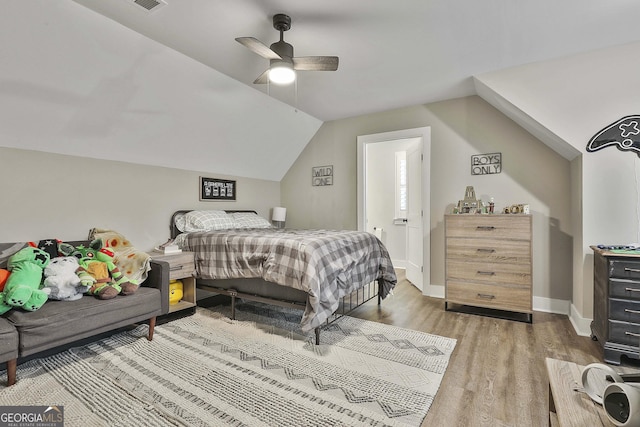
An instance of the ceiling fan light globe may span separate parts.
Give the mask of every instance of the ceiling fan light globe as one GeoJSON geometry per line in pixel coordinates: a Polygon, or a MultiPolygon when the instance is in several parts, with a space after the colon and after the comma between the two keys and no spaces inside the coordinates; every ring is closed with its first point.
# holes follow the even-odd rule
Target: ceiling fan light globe
{"type": "Polygon", "coordinates": [[[295,81],[296,77],[296,74],[290,65],[289,67],[286,66],[279,65],[271,67],[269,74],[269,81],[275,84],[284,85],[289,84],[295,81]]]}

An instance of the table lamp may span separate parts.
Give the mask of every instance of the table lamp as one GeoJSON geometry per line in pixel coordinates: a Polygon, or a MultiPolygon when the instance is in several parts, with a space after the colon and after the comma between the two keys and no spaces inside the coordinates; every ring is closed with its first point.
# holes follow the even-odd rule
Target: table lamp
{"type": "Polygon", "coordinates": [[[278,228],[284,228],[285,224],[286,216],[286,208],[282,207],[275,207],[273,208],[272,217],[272,224],[278,228]]]}

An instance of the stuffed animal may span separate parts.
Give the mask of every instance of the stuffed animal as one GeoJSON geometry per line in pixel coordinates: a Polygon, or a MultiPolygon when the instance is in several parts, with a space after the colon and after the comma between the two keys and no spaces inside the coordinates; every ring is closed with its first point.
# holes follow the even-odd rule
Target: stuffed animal
{"type": "Polygon", "coordinates": [[[43,274],[43,270],[49,262],[49,255],[44,251],[35,247],[29,246],[17,252],[9,258],[7,267],[11,273],[8,278],[3,291],[0,295],[0,314],[5,313],[13,308],[18,307],[28,311],[34,311],[40,308],[48,300],[48,294],[40,289],[43,274]]]}
{"type": "Polygon", "coordinates": [[[115,297],[119,294],[128,295],[133,293],[138,289],[138,285],[124,276],[113,262],[114,253],[107,248],[104,248],[101,239],[95,239],[90,243],[89,247],[79,246],[75,248],[68,244],[62,243],[60,245],[61,252],[75,257],[79,259],[79,268],[77,272],[82,284],[89,287],[88,293],[96,296],[100,299],[110,299],[115,297]]]}
{"type": "Polygon", "coordinates": [[[81,283],[80,277],[75,273],[79,268],[79,263],[77,258],[72,256],[58,257],[52,258],[50,262],[44,270],[44,283],[43,291],[48,292],[48,298],[53,300],[70,301],[76,300],[82,298],[83,294],[88,291],[89,286],[81,283]]]}
{"type": "Polygon", "coordinates": [[[182,281],[178,280],[171,280],[169,283],[169,304],[174,305],[178,303],[183,297],[183,292],[184,287],[182,281]]]}
{"type": "Polygon", "coordinates": [[[135,283],[141,283],[146,279],[151,268],[151,259],[150,255],[144,252],[137,250],[127,238],[117,231],[104,229],[95,228],[90,230],[89,239],[102,239],[104,245],[114,252],[115,256],[113,261],[122,273],[131,279],[138,281],[135,283]]]}

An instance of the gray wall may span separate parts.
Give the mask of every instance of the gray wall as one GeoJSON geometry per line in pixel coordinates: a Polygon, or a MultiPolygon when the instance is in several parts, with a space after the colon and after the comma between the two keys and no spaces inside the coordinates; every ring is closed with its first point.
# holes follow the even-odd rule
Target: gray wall
{"type": "Polygon", "coordinates": [[[357,229],[357,152],[357,136],[425,126],[431,126],[431,285],[444,285],[444,234],[443,217],[464,194],[466,186],[473,185],[477,196],[485,200],[494,196],[497,210],[514,203],[529,203],[533,214],[534,238],[534,297],[544,298],[536,304],[541,309],[558,307],[541,307],[540,304],[553,304],[548,300],[570,301],[572,293],[571,190],[571,170],[569,162],[477,96],[472,96],[324,123],[281,182],[282,205],[287,207],[287,225],[293,227],[357,229]],[[500,152],[503,158],[503,172],[495,175],[470,176],[470,158],[472,154],[500,152]],[[334,185],[327,187],[311,187],[311,167],[327,164],[334,164],[334,185]]]}
{"type": "Polygon", "coordinates": [[[96,227],[111,229],[123,233],[139,250],[149,250],[168,239],[170,217],[173,211],[180,209],[253,209],[266,218],[270,218],[271,208],[280,204],[280,190],[278,182],[244,178],[185,170],[93,159],[0,147],[0,181],[2,185],[2,208],[0,212],[0,242],[35,241],[48,238],[71,240],[85,239],[90,229],[96,227]],[[237,180],[237,202],[199,202],[199,179],[201,175],[209,177],[237,180]]]}

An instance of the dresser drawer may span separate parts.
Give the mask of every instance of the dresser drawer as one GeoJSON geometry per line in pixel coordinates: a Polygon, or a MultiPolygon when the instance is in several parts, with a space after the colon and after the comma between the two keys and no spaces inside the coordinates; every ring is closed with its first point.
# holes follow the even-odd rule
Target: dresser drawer
{"type": "Polygon", "coordinates": [[[609,317],[610,319],[640,324],[640,301],[635,301],[616,299],[609,299],[609,317]]]}
{"type": "Polygon", "coordinates": [[[632,346],[637,348],[640,344],[640,324],[638,324],[613,320],[608,320],[609,328],[609,337],[608,341],[621,344],[632,346]]]}
{"type": "Polygon", "coordinates": [[[495,262],[500,263],[505,262],[510,263],[531,264],[531,244],[527,241],[486,238],[482,239],[478,238],[461,238],[453,237],[446,240],[446,248],[447,258],[452,260],[459,259],[471,261],[495,262]]]}
{"type": "Polygon", "coordinates": [[[628,280],[623,280],[611,279],[609,282],[609,297],[614,298],[636,300],[640,300],[640,283],[628,280]]]}
{"type": "Polygon", "coordinates": [[[609,266],[609,276],[613,278],[634,279],[640,280],[640,260],[618,259],[611,259],[609,266]]]}
{"type": "Polygon", "coordinates": [[[531,312],[531,293],[530,288],[503,286],[473,283],[467,283],[452,281],[448,281],[446,289],[446,300],[453,303],[521,312],[531,312]]]}
{"type": "Polygon", "coordinates": [[[484,262],[468,262],[460,260],[447,260],[446,267],[446,280],[452,280],[478,282],[482,282],[492,284],[502,284],[517,285],[527,287],[531,286],[531,264],[507,264],[484,262]]]}
{"type": "Polygon", "coordinates": [[[531,219],[530,215],[515,215],[446,215],[446,237],[483,238],[514,239],[515,240],[531,240],[531,219]]]}

